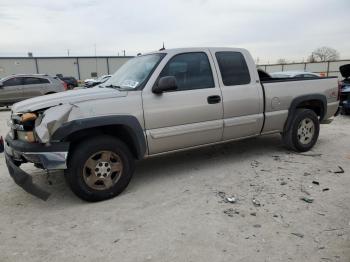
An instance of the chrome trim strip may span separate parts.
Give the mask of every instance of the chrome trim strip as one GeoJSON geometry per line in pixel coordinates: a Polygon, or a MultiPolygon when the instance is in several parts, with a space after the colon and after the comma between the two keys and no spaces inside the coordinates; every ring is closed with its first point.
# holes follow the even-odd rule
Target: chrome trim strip
{"type": "Polygon", "coordinates": [[[253,115],[241,116],[237,117],[229,118],[224,119],[224,126],[227,127],[238,126],[252,124],[259,122],[257,121],[263,118],[263,115],[261,114],[255,114],[253,115]]]}
{"type": "Polygon", "coordinates": [[[149,131],[150,134],[153,139],[157,139],[167,137],[182,135],[186,134],[191,133],[206,131],[216,129],[221,129],[223,126],[223,122],[220,118],[220,120],[209,121],[205,122],[190,124],[176,126],[172,127],[168,127],[155,129],[149,131]]]}

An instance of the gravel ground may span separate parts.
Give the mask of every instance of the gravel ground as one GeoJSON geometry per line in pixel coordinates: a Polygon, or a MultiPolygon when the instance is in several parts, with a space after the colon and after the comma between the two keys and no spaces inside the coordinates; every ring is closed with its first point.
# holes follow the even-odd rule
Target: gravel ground
{"type": "MultiPolygon", "coordinates": [[[[350,155],[350,119],[341,115],[331,125],[322,125],[319,141],[312,151],[302,154],[293,153],[283,149],[279,135],[272,135],[155,158],[139,162],[133,179],[126,191],[117,198],[99,203],[86,203],[75,197],[67,187],[61,172],[46,173],[29,165],[24,165],[24,169],[32,171],[36,182],[49,190],[53,194],[46,203],[26,193],[12,181],[5,166],[3,154],[0,154],[0,261],[194,261],[350,261],[349,221],[350,155]],[[225,196],[235,196],[236,203],[225,203],[225,196]],[[302,197],[314,199],[312,203],[303,202],[302,197]],[[340,170],[339,166],[344,169],[345,173],[334,173],[340,170]]],[[[7,130],[5,123],[10,113],[3,110],[0,114],[0,135],[4,135],[7,130]]]]}

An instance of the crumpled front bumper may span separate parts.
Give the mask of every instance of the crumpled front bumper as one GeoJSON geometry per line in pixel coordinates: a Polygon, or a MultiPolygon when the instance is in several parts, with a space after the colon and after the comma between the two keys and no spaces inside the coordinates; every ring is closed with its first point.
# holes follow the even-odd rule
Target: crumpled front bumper
{"type": "Polygon", "coordinates": [[[50,193],[42,189],[33,183],[32,178],[29,174],[25,172],[17,166],[16,165],[7,153],[5,152],[6,165],[7,165],[9,172],[15,183],[21,187],[27,192],[45,201],[49,198],[50,194],[50,193]]]}
{"type": "Polygon", "coordinates": [[[9,136],[7,136],[4,143],[6,164],[10,174],[14,181],[27,192],[43,200],[47,200],[50,194],[33,183],[31,175],[22,170],[19,166],[19,164],[28,162],[33,163],[42,168],[48,170],[53,170],[66,169],[66,164],[68,153],[69,143],[55,143],[48,145],[33,143],[29,143],[22,141],[14,140],[9,136]]]}

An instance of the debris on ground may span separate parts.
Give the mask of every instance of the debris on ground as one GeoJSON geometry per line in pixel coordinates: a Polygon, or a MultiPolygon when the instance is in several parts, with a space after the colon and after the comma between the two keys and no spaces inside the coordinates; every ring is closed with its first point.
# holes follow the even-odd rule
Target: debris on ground
{"type": "Polygon", "coordinates": [[[306,172],[304,172],[304,176],[310,176],[311,174],[312,173],[306,172]]]}
{"type": "Polygon", "coordinates": [[[325,188],[321,190],[324,191],[322,192],[329,191],[329,188],[325,188]]]}
{"type": "Polygon", "coordinates": [[[299,153],[298,155],[306,156],[315,157],[319,157],[323,155],[319,153],[313,153],[315,154],[309,153],[299,153]]]}
{"type": "Polygon", "coordinates": [[[255,212],[251,212],[250,215],[252,216],[256,216],[257,213],[255,212]]]}
{"type": "Polygon", "coordinates": [[[339,174],[345,173],[344,169],[340,166],[337,167],[340,169],[335,171],[332,173],[339,174]]]}
{"type": "Polygon", "coordinates": [[[314,199],[305,197],[303,197],[299,198],[305,202],[309,203],[313,203],[314,199]]]}
{"type": "Polygon", "coordinates": [[[226,193],[222,191],[219,191],[218,190],[217,195],[223,199],[225,199],[226,195],[226,193]]]}
{"type": "Polygon", "coordinates": [[[253,197],[252,202],[254,205],[254,206],[259,207],[261,206],[260,201],[254,198],[253,197]]]}
{"type": "Polygon", "coordinates": [[[313,184],[317,185],[321,184],[317,181],[312,181],[313,184]]]}
{"type": "Polygon", "coordinates": [[[302,184],[300,188],[300,189],[302,193],[304,193],[308,195],[310,195],[310,194],[305,188],[302,184]]]}
{"type": "Polygon", "coordinates": [[[237,199],[233,196],[231,197],[227,197],[225,198],[225,202],[232,203],[236,203],[237,199]]]}
{"type": "Polygon", "coordinates": [[[225,210],[222,212],[230,217],[232,217],[236,214],[239,214],[239,211],[235,209],[231,208],[225,210]]]}
{"type": "Polygon", "coordinates": [[[282,185],[286,185],[288,183],[285,181],[283,181],[279,184],[282,185]]]}
{"type": "Polygon", "coordinates": [[[261,225],[260,224],[256,224],[252,226],[256,228],[261,228],[261,225]]]}
{"type": "Polygon", "coordinates": [[[257,168],[261,163],[259,161],[255,160],[254,159],[251,163],[251,167],[253,168],[257,168]]]}
{"type": "Polygon", "coordinates": [[[271,156],[273,157],[273,160],[277,161],[281,161],[281,160],[280,156],[276,155],[271,156]]]}
{"type": "Polygon", "coordinates": [[[291,234],[301,238],[305,237],[304,236],[304,235],[300,233],[291,233],[291,234]]]}
{"type": "Polygon", "coordinates": [[[217,194],[225,203],[236,203],[237,201],[237,197],[233,196],[235,195],[227,196],[225,192],[221,191],[218,191],[217,194]]]}

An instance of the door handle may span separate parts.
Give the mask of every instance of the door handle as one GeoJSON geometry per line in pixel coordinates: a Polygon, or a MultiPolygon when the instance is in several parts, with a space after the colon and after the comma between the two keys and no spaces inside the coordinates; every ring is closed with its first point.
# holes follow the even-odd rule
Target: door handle
{"type": "Polygon", "coordinates": [[[214,96],[209,96],[207,99],[208,104],[213,104],[220,103],[221,101],[221,97],[217,95],[212,95],[214,96]]]}

